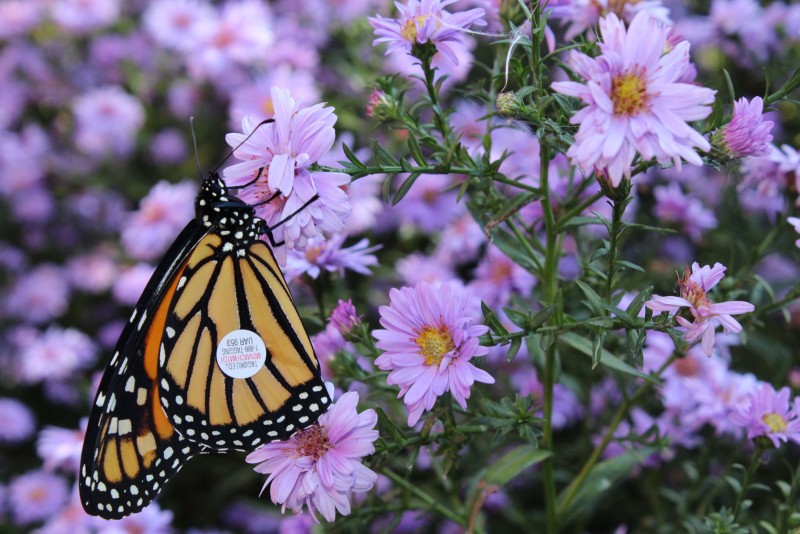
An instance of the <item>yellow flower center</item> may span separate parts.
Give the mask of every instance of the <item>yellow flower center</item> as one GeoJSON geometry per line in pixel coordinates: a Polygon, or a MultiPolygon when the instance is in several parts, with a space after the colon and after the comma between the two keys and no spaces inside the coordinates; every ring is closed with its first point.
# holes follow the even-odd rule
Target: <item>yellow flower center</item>
{"type": "Polygon", "coordinates": [[[639,69],[628,73],[616,76],[612,79],[611,86],[611,97],[614,107],[614,114],[631,116],[639,113],[648,108],[648,97],[646,83],[643,77],[644,69],[639,69]]]}
{"type": "Polygon", "coordinates": [[[404,39],[410,42],[415,42],[417,35],[417,28],[422,27],[425,23],[428,17],[427,15],[420,15],[409,19],[404,23],[401,33],[404,39]]]}
{"type": "Polygon", "coordinates": [[[761,419],[770,429],[771,432],[776,433],[785,431],[787,427],[787,423],[785,419],[780,415],[776,413],[768,413],[763,415],[761,419]]]}
{"type": "Polygon", "coordinates": [[[436,327],[426,326],[419,334],[416,340],[417,345],[420,347],[421,352],[425,359],[425,364],[429,366],[434,365],[438,365],[441,361],[444,355],[451,351],[455,348],[452,336],[449,331],[445,326],[436,327]]]}

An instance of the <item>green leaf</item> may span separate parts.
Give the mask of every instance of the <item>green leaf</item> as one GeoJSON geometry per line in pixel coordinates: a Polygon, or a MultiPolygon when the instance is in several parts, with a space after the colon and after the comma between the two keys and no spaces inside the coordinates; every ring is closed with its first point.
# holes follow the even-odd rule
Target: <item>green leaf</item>
{"type": "MultiPolygon", "coordinates": [[[[635,376],[656,384],[660,383],[657,379],[636,369],[612,354],[608,350],[602,349],[600,361],[602,365],[619,372],[630,375],[635,376]]],[[[571,332],[560,334],[559,340],[569,346],[590,357],[593,357],[592,343],[590,340],[578,334],[571,332]]]]}
{"type": "Polygon", "coordinates": [[[727,90],[728,88],[728,94],[730,98],[731,106],[735,101],[735,97],[736,99],[733,83],[731,79],[730,75],[727,69],[723,69],[723,74],[726,80],[727,90]]]}
{"type": "Polygon", "coordinates": [[[601,314],[605,306],[603,299],[588,285],[580,280],[575,280],[575,282],[584,294],[586,297],[591,311],[597,315],[601,314]]]}
{"type": "Polygon", "coordinates": [[[380,165],[389,166],[400,166],[400,162],[397,160],[388,152],[376,142],[373,142],[372,146],[373,152],[377,160],[380,165]]]}
{"type": "Polygon", "coordinates": [[[418,165],[426,167],[427,163],[419,145],[414,135],[410,135],[408,139],[408,146],[411,154],[414,160],[418,165]]]}
{"type": "Polygon", "coordinates": [[[415,182],[420,175],[420,172],[414,172],[409,175],[403,182],[398,189],[394,196],[392,200],[392,205],[397,205],[404,197],[408,192],[415,182]]]}
{"type": "Polygon", "coordinates": [[[616,260],[615,264],[634,270],[644,273],[646,273],[645,269],[638,265],[628,261],[622,260],[616,260]]]}
{"type": "Polygon", "coordinates": [[[644,304],[644,302],[650,299],[653,288],[653,286],[649,286],[640,292],[631,302],[626,310],[626,311],[630,316],[635,317],[638,315],[644,304]]]}
{"type": "MultiPolygon", "coordinates": [[[[637,450],[629,451],[613,458],[596,464],[591,470],[560,519],[562,525],[584,512],[590,510],[603,495],[632,471],[638,465],[642,464],[650,455],[660,450],[656,447],[646,446],[637,450]]],[[[564,501],[566,488],[558,497],[557,501],[559,505],[564,501]]]]}
{"type": "Polygon", "coordinates": [[[482,301],[481,303],[481,307],[484,318],[484,324],[489,327],[492,332],[499,336],[507,336],[509,333],[499,320],[496,314],[482,301]]]}
{"type": "Polygon", "coordinates": [[[506,361],[509,362],[513,361],[521,347],[522,341],[522,337],[517,337],[512,339],[512,340],[506,355],[506,361]]]}
{"type": "Polygon", "coordinates": [[[538,449],[526,444],[513,449],[497,461],[487,468],[482,478],[487,482],[491,484],[503,485],[517,476],[523,471],[533,465],[542,461],[551,456],[551,452],[538,449]]]}
{"type": "Polygon", "coordinates": [[[592,369],[596,368],[601,362],[602,357],[603,353],[603,346],[607,332],[603,331],[593,335],[592,340],[592,369]]]}
{"type": "Polygon", "coordinates": [[[571,227],[575,227],[587,225],[592,224],[603,224],[597,217],[583,216],[576,216],[571,218],[567,221],[559,226],[564,228],[571,227]]]}
{"type": "Polygon", "coordinates": [[[532,316],[530,317],[528,325],[531,330],[534,330],[544,324],[550,316],[554,313],[555,309],[555,305],[547,305],[541,310],[537,312],[532,316]]]}
{"type": "Polygon", "coordinates": [[[345,155],[349,161],[359,168],[365,168],[365,166],[357,157],[347,145],[347,144],[343,143],[342,148],[345,155]]]}
{"type": "Polygon", "coordinates": [[[529,320],[530,318],[528,314],[520,312],[511,308],[503,308],[503,310],[510,321],[521,329],[526,330],[528,329],[529,320]]]}
{"type": "Polygon", "coordinates": [[[725,114],[724,111],[724,104],[720,98],[716,98],[713,105],[712,112],[706,122],[707,125],[705,129],[707,131],[712,131],[720,126],[725,114]]]}

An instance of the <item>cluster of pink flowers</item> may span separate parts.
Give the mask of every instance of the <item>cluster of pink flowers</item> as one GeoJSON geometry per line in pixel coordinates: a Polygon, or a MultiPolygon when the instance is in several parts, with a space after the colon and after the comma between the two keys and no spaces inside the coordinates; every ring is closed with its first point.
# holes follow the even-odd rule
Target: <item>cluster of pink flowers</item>
{"type": "Polygon", "coordinates": [[[628,29],[614,13],[600,20],[601,55],[595,59],[574,50],[568,57],[568,65],[584,82],[556,82],[551,85],[557,92],[578,98],[587,105],[570,119],[571,123],[580,125],[573,144],[567,152],[573,163],[588,171],[596,168],[607,175],[615,187],[625,178],[630,178],[634,159],[638,153],[644,161],[654,159],[662,164],[673,163],[680,169],[683,160],[695,165],[702,165],[702,159],[696,150],[709,151],[709,141],[687,123],[708,117],[716,91],[693,84],[696,72],[688,59],[690,44],[686,41],[674,42],[670,40],[670,29],[644,13],[636,14],[628,29]]]}

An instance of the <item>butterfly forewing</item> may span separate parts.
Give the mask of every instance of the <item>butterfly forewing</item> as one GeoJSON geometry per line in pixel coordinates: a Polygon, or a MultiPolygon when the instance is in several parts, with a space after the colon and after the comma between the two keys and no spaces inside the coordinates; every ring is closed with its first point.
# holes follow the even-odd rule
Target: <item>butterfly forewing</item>
{"type": "Polygon", "coordinates": [[[110,519],[120,518],[144,509],[160,491],[167,479],[180,469],[184,462],[195,453],[198,447],[180,436],[169,423],[160,404],[156,378],[158,353],[169,306],[177,281],[175,277],[201,229],[193,223],[187,227],[167,254],[151,280],[123,332],[99,386],[88,425],[81,458],[79,489],[82,502],[88,513],[110,519]]]}
{"type": "Polygon", "coordinates": [[[231,449],[249,451],[267,441],[287,438],[297,430],[312,424],[327,407],[329,399],[320,377],[318,363],[285,281],[269,248],[257,238],[257,228],[243,219],[243,227],[209,233],[198,244],[181,274],[166,326],[159,386],[161,402],[174,427],[187,438],[216,451],[231,449]],[[243,367],[245,377],[235,371],[243,367]]]}

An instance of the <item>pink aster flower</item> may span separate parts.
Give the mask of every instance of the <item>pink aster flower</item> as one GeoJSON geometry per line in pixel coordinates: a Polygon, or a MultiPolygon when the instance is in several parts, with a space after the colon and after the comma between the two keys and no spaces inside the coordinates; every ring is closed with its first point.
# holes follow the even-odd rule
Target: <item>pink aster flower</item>
{"type": "Polygon", "coordinates": [[[305,505],[312,514],[318,512],[329,522],[334,521],[337,512],[342,515],[347,515],[351,512],[350,498],[352,494],[367,492],[377,480],[377,474],[362,464],[362,458],[374,453],[374,441],[380,436],[374,428],[377,422],[377,414],[371,408],[358,414],[357,407],[359,397],[357,392],[348,392],[341,396],[315,424],[294,434],[289,440],[268,443],[248,455],[245,461],[256,465],[255,472],[269,475],[261,492],[270,485],[270,495],[273,502],[298,514],[305,505]]]}
{"type": "Polygon", "coordinates": [[[351,299],[344,301],[340,299],[337,305],[332,312],[328,322],[341,333],[346,334],[360,321],[363,315],[358,315],[351,299]]]}
{"type": "Polygon", "coordinates": [[[139,210],[132,215],[123,229],[121,238],[126,250],[134,259],[152,261],[161,256],[190,219],[194,217],[194,201],[198,188],[195,182],[187,180],[174,185],[160,180],[141,202],[139,210]]]}
{"type": "Polygon", "coordinates": [[[320,100],[320,94],[317,84],[317,80],[310,70],[295,70],[284,64],[274,67],[251,83],[233,88],[229,110],[229,123],[234,126],[241,124],[244,118],[248,117],[253,121],[257,122],[274,116],[274,105],[271,94],[271,87],[280,87],[288,89],[299,105],[309,105],[320,100]]]}
{"type": "Polygon", "coordinates": [[[67,31],[79,34],[86,33],[111,24],[119,18],[120,12],[120,0],[55,0],[51,7],[51,15],[58,26],[67,31]]]}
{"type": "Polygon", "coordinates": [[[213,8],[208,2],[200,0],[157,0],[150,3],[143,13],[143,24],[146,29],[161,46],[178,50],[187,51],[196,43],[198,27],[214,19],[216,14],[213,8]]]}
{"type": "Polygon", "coordinates": [[[44,381],[69,379],[75,371],[86,368],[93,363],[96,356],[96,347],[90,338],[83,333],[73,328],[61,328],[52,324],[48,329],[32,340],[19,346],[16,351],[16,366],[22,382],[31,384],[44,381]]]}
{"type": "Polygon", "coordinates": [[[139,263],[127,269],[121,271],[112,288],[112,295],[117,302],[121,304],[133,306],[137,303],[147,283],[152,276],[155,269],[152,265],[145,263],[139,263]]]}
{"type": "Polygon", "coordinates": [[[305,274],[314,279],[318,278],[323,271],[332,273],[337,271],[340,277],[344,276],[347,269],[363,275],[371,275],[370,267],[378,265],[378,260],[372,253],[380,249],[381,245],[369,246],[369,241],[365,238],[348,247],[342,247],[347,235],[337,234],[326,241],[318,237],[310,239],[304,252],[293,250],[288,253],[286,267],[284,273],[287,278],[293,278],[305,274]]]}
{"type": "Polygon", "coordinates": [[[752,312],[755,308],[753,304],[743,301],[730,301],[719,303],[713,303],[706,293],[723,278],[726,267],[717,262],[713,267],[706,265],[701,268],[698,263],[693,262],[691,273],[687,267],[683,278],[678,281],[681,296],[654,296],[644,305],[656,312],[677,312],[683,307],[688,307],[694,321],[692,322],[683,317],[678,316],[677,321],[686,331],[684,338],[687,342],[692,343],[702,338],[701,344],[705,355],[711,356],[715,341],[715,326],[721,324],[725,333],[739,333],[743,328],[731,315],[752,312]]]}
{"type": "Polygon", "coordinates": [[[763,111],[763,101],[761,97],[755,97],[749,102],[743,97],[734,103],[733,115],[731,121],[712,136],[712,141],[733,157],[738,158],[749,156],[756,156],[761,157],[770,155],[772,151],[772,138],[771,131],[774,123],[770,121],[765,121],[763,111]]]}
{"type": "Polygon", "coordinates": [[[69,492],[66,481],[59,476],[42,471],[31,471],[16,478],[8,485],[9,499],[14,520],[17,525],[25,525],[51,517],[64,507],[68,499],[69,492]]]}
{"type": "Polygon", "coordinates": [[[680,169],[682,159],[694,165],[702,165],[702,159],[694,149],[710,150],[710,143],[687,123],[705,118],[710,114],[715,91],[689,83],[689,42],[683,41],[671,48],[667,46],[670,30],[645,13],[636,14],[628,30],[614,13],[600,20],[601,54],[597,59],[572,51],[567,63],[585,82],[555,82],[551,85],[557,92],[579,98],[587,105],[570,119],[571,123],[581,125],[567,154],[573,162],[586,170],[596,167],[607,173],[613,185],[618,186],[623,177],[630,178],[633,161],[637,153],[645,160],[655,159],[662,164],[673,162],[680,169]]]}
{"type": "Polygon", "coordinates": [[[47,426],[39,433],[36,447],[39,457],[43,460],[45,469],[52,471],[58,468],[62,468],[73,474],[77,474],[88,418],[82,418],[79,429],[47,426]]]}
{"type": "Polygon", "coordinates": [[[655,187],[652,192],[657,202],[653,209],[654,214],[663,222],[679,224],[684,232],[695,242],[699,241],[707,231],[717,227],[718,222],[713,210],[706,208],[700,200],[693,196],[686,195],[679,184],[671,181],[668,185],[655,187]]]}
{"type": "Polygon", "coordinates": [[[145,119],[144,109],[140,101],[117,86],[109,86],[91,90],[76,99],[73,106],[77,130],[75,136],[75,142],[78,148],[90,156],[100,157],[112,154],[125,155],[133,149],[135,136],[145,119]]]}
{"type": "Polygon", "coordinates": [[[748,399],[741,404],[737,413],[731,414],[731,420],[745,428],[749,439],[763,436],[771,440],[775,447],[779,447],[781,442],[791,441],[795,443],[800,443],[800,415],[797,410],[798,402],[795,398],[795,410],[790,403],[790,390],[786,386],[777,392],[770,383],[762,383],[751,392],[748,399]]]}
{"type": "Polygon", "coordinates": [[[516,294],[527,297],[536,284],[536,280],[533,275],[511,259],[494,245],[489,245],[485,256],[479,263],[475,271],[475,277],[468,286],[491,308],[497,308],[508,305],[512,296],[516,294]]]}
{"type": "Polygon", "coordinates": [[[26,320],[31,323],[44,323],[62,315],[68,309],[70,293],[66,275],[63,269],[54,265],[46,264],[34,268],[14,282],[2,299],[1,309],[10,316],[26,320]]]}
{"type": "Polygon", "coordinates": [[[0,38],[5,40],[22,36],[41,22],[46,6],[44,1],[40,0],[6,0],[0,4],[0,20],[4,21],[0,29],[0,38]]]}
{"type": "Polygon", "coordinates": [[[474,382],[494,383],[494,379],[486,372],[474,366],[469,360],[488,354],[488,348],[479,346],[479,336],[487,332],[488,326],[477,324],[476,299],[459,285],[451,283],[433,284],[422,282],[412,288],[392,289],[390,293],[390,305],[380,307],[380,323],[386,330],[376,330],[373,334],[378,341],[375,345],[385,352],[374,361],[380,369],[390,371],[387,381],[390,385],[400,385],[400,394],[409,410],[408,425],[412,426],[416,424],[424,411],[432,409],[437,398],[449,390],[462,408],[466,409],[471,387],[474,382]]]}
{"type": "Polygon", "coordinates": [[[274,33],[272,29],[272,17],[265,3],[258,0],[233,0],[225,3],[215,15],[208,18],[204,17],[199,20],[195,32],[195,45],[187,56],[189,73],[194,77],[200,79],[216,78],[220,83],[226,83],[224,75],[237,65],[250,66],[259,63],[263,63],[270,52],[270,46],[274,40],[274,33]]]}
{"type": "Polygon", "coordinates": [[[599,18],[608,14],[612,13],[629,22],[640,12],[645,12],[650,16],[664,24],[671,24],[669,8],[663,5],[661,0],[628,1],[610,0],[552,0],[547,4],[545,9],[552,10],[551,17],[556,20],[561,20],[563,24],[570,24],[564,36],[566,41],[570,41],[598,22],[599,18]]]}
{"type": "Polygon", "coordinates": [[[457,276],[450,262],[451,258],[444,257],[443,255],[435,256],[429,256],[419,252],[415,252],[401,259],[396,262],[395,269],[400,276],[404,283],[410,286],[415,285],[420,282],[444,282],[456,280],[457,276]]]}
{"type": "MultiPolygon", "coordinates": [[[[350,205],[343,187],[349,183],[349,176],[343,173],[314,171],[309,170],[332,146],[335,139],[334,124],[337,120],[333,108],[320,104],[301,109],[286,90],[274,87],[271,92],[275,122],[260,126],[247,141],[235,151],[235,157],[243,161],[225,169],[224,173],[229,185],[238,186],[253,183],[239,194],[242,199],[252,204],[257,204],[279,193],[277,198],[257,208],[257,212],[271,227],[284,220],[286,222],[275,230],[275,240],[285,241],[287,249],[305,249],[309,239],[321,233],[328,234],[341,231],[350,212],[350,205]],[[286,221],[316,194],[317,199],[286,221]]],[[[243,121],[244,134],[232,133],[225,137],[230,146],[237,147],[256,128],[256,124],[247,117],[243,121]]]]}
{"type": "Polygon", "coordinates": [[[386,55],[396,51],[412,54],[414,46],[432,43],[440,53],[454,64],[458,65],[457,49],[464,47],[464,33],[471,25],[480,26],[487,24],[482,18],[486,12],[482,9],[476,8],[457,13],[451,13],[443,9],[457,0],[409,0],[406,4],[395,2],[398,12],[398,19],[387,19],[378,15],[368,19],[375,31],[376,38],[373,42],[373,46],[384,42],[388,44],[386,55]]]}

